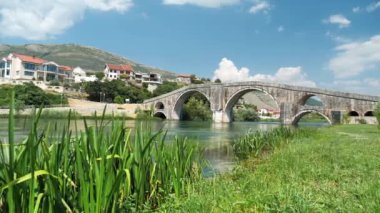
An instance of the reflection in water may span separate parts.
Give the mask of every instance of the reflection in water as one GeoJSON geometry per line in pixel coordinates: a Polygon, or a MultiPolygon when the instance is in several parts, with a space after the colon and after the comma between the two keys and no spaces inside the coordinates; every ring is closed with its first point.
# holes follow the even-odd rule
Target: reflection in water
{"type": "MultiPolygon", "coordinates": [[[[190,140],[198,141],[205,145],[207,158],[214,169],[221,172],[232,168],[234,161],[234,156],[232,151],[231,144],[239,136],[250,131],[254,131],[258,130],[267,131],[280,125],[279,123],[247,122],[219,123],[196,121],[171,121],[167,120],[159,121],[139,121],[127,120],[125,122],[125,126],[133,130],[137,127],[150,127],[153,131],[157,131],[161,129],[167,131],[167,136],[169,140],[173,139],[176,136],[186,137],[190,140]]],[[[21,141],[25,139],[31,126],[31,120],[22,118],[23,119],[16,119],[15,136],[17,141],[21,141]]],[[[63,127],[68,124],[66,120],[48,119],[41,119],[39,128],[43,129],[50,125],[50,128],[55,128],[59,131],[62,131],[63,127]]],[[[8,135],[8,119],[0,119],[0,140],[6,143],[8,135]]],[[[84,122],[81,120],[71,122],[70,128],[73,132],[82,131],[85,129],[84,122]]],[[[95,120],[88,120],[87,122],[89,126],[95,126],[96,124],[95,120]]],[[[110,122],[106,121],[107,126],[110,126],[110,122]]],[[[321,126],[320,122],[317,126],[321,126]]]]}

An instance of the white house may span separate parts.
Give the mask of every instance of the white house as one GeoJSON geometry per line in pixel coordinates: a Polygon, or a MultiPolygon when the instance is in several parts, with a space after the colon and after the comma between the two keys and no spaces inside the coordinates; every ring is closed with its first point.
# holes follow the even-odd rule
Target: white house
{"type": "Polygon", "coordinates": [[[85,71],[81,68],[80,67],[76,67],[76,69],[75,67],[73,71],[74,81],[75,83],[88,82],[92,82],[98,80],[98,78],[94,75],[87,76],[85,71]]]}
{"type": "Polygon", "coordinates": [[[179,74],[178,76],[177,74],[176,82],[179,83],[187,84],[191,84],[191,75],[185,74],[179,74]]]}
{"type": "Polygon", "coordinates": [[[135,78],[134,72],[132,67],[128,64],[106,64],[104,70],[104,74],[105,78],[109,80],[113,80],[120,79],[121,77],[126,80],[134,80],[135,78]]]}
{"type": "Polygon", "coordinates": [[[12,80],[40,80],[44,81],[59,80],[72,80],[72,67],[60,65],[52,61],[48,61],[34,56],[23,55],[21,54],[11,53],[6,57],[2,58],[0,62],[0,78],[12,80]]]}

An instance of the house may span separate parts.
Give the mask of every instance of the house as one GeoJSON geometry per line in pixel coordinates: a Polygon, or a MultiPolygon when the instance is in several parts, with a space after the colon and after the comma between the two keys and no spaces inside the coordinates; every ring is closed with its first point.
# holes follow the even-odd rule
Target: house
{"type": "Polygon", "coordinates": [[[106,79],[111,80],[121,79],[129,81],[135,79],[135,74],[131,65],[127,64],[106,64],[104,70],[104,75],[106,79]]]}
{"type": "Polygon", "coordinates": [[[147,84],[147,87],[148,91],[153,92],[156,88],[157,90],[158,85],[162,84],[162,82],[161,75],[156,73],[135,73],[135,82],[142,85],[143,83],[147,84]]]}
{"type": "Polygon", "coordinates": [[[75,67],[73,71],[74,82],[76,83],[87,82],[93,82],[97,80],[99,79],[94,75],[87,76],[86,72],[81,68],[79,67],[75,67]]]}
{"type": "Polygon", "coordinates": [[[191,75],[185,74],[179,74],[178,76],[177,74],[176,82],[179,83],[187,84],[191,84],[191,75]]]}
{"type": "Polygon", "coordinates": [[[72,67],[60,65],[52,61],[48,61],[34,56],[23,55],[21,54],[11,53],[6,57],[2,58],[0,62],[0,78],[12,80],[39,80],[43,81],[60,80],[60,81],[67,80],[72,80],[72,67]]]}

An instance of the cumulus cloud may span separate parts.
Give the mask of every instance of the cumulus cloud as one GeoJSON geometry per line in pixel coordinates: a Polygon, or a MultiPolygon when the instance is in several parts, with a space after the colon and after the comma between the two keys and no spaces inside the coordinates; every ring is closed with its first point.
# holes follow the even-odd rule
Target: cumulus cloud
{"type": "Polygon", "coordinates": [[[167,5],[186,5],[186,4],[198,6],[203,7],[214,8],[218,8],[224,6],[228,6],[240,3],[240,0],[163,0],[163,3],[167,5]]]}
{"type": "Polygon", "coordinates": [[[323,87],[324,87],[340,91],[344,91],[348,92],[364,94],[375,95],[379,96],[380,95],[379,90],[380,92],[380,79],[372,78],[367,78],[363,79],[359,79],[353,80],[354,79],[346,80],[335,80],[332,82],[326,82],[319,84],[323,87]]]}
{"type": "Polygon", "coordinates": [[[307,75],[303,72],[301,67],[280,67],[274,75],[260,74],[256,74],[251,76],[247,67],[237,68],[233,61],[226,58],[223,58],[219,64],[219,67],[214,72],[213,80],[219,79],[223,82],[232,82],[253,81],[257,81],[276,82],[295,85],[301,86],[316,87],[316,83],[307,79],[307,75]]]}
{"type": "Polygon", "coordinates": [[[328,68],[335,73],[336,78],[346,78],[358,75],[366,71],[380,69],[380,35],[376,35],[366,41],[360,42],[353,42],[340,45],[336,47],[337,55],[329,61],[328,68]]]}
{"type": "Polygon", "coordinates": [[[47,1],[43,0],[13,0],[11,1],[0,1],[0,35],[7,37],[18,37],[30,40],[42,40],[51,38],[62,33],[69,28],[82,19],[86,10],[90,9],[104,11],[114,10],[120,12],[124,12],[131,8],[133,4],[133,0],[51,0],[47,1]]]}
{"type": "Polygon", "coordinates": [[[267,13],[270,8],[271,8],[271,6],[269,2],[264,0],[258,0],[256,1],[255,1],[254,5],[250,8],[249,13],[255,14],[257,13],[264,12],[262,13],[267,13]]]}
{"type": "Polygon", "coordinates": [[[348,27],[351,23],[351,21],[349,20],[344,16],[340,14],[334,14],[336,15],[331,15],[329,18],[324,20],[324,23],[335,24],[336,24],[340,27],[338,28],[343,28],[348,27]]]}
{"type": "Polygon", "coordinates": [[[352,7],[352,12],[355,13],[359,13],[361,10],[361,8],[359,7],[354,7],[353,9],[352,7]]]}
{"type": "Polygon", "coordinates": [[[380,1],[376,2],[375,2],[367,6],[366,10],[368,11],[366,12],[372,12],[378,9],[380,9],[380,1]]]}

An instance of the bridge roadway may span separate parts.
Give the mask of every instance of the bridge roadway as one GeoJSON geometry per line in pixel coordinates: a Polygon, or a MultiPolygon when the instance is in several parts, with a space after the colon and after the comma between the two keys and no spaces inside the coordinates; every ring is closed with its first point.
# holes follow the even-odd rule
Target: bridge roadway
{"type": "Polygon", "coordinates": [[[210,107],[213,114],[213,122],[232,122],[232,108],[243,95],[252,91],[262,91],[271,97],[276,103],[280,111],[280,119],[283,124],[296,124],[304,114],[313,112],[317,113],[327,119],[330,124],[341,122],[345,113],[355,116],[359,119],[368,117],[373,114],[377,104],[380,100],[380,96],[373,96],[334,91],[325,89],[296,86],[267,82],[250,81],[248,82],[224,83],[218,84],[216,83],[187,86],[163,95],[144,101],[144,109],[153,109],[155,116],[165,117],[166,119],[177,120],[181,118],[184,102],[195,93],[199,92],[205,96],[210,103],[210,107]],[[309,106],[305,105],[306,100],[315,95],[321,99],[323,106],[317,107],[309,106]]]}

